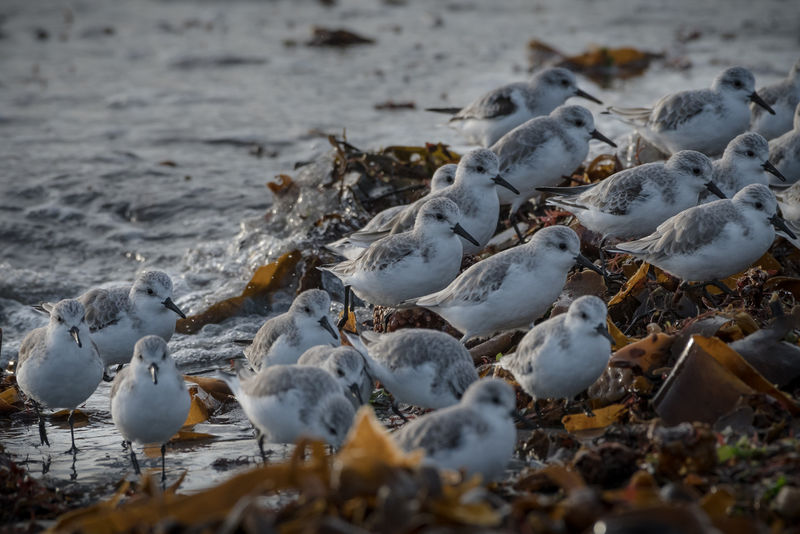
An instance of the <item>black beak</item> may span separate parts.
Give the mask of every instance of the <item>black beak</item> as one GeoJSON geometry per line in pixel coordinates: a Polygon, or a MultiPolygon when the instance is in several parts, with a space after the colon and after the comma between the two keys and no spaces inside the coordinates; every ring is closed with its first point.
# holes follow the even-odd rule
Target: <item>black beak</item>
{"type": "Polygon", "coordinates": [[[751,101],[765,109],[771,114],[774,115],[776,114],[774,110],[754,91],[749,97],[751,101]]]}
{"type": "Polygon", "coordinates": [[[350,392],[355,396],[359,403],[360,404],[364,404],[362,396],[359,388],[357,384],[353,383],[349,387],[350,392]]]}
{"type": "Polygon", "coordinates": [[[71,336],[74,340],[79,348],[83,346],[79,337],[79,328],[76,326],[74,326],[69,329],[69,332],[71,336]]]}
{"type": "Polygon", "coordinates": [[[464,229],[461,225],[457,223],[456,225],[452,227],[452,231],[456,234],[462,237],[470,242],[479,248],[481,246],[479,242],[464,229]]]}
{"type": "Polygon", "coordinates": [[[491,179],[495,184],[506,188],[516,194],[519,194],[519,190],[517,189],[511,184],[499,175],[491,179]]]}
{"type": "Polygon", "coordinates": [[[181,318],[186,319],[186,315],[182,312],[178,306],[174,303],[170,297],[167,297],[162,303],[165,307],[173,311],[181,317],[181,318]]]}
{"type": "Polygon", "coordinates": [[[602,101],[586,92],[578,88],[577,88],[575,92],[575,96],[579,97],[584,98],[586,99],[602,105],[603,103],[602,101]]]}
{"type": "Polygon", "coordinates": [[[771,173],[782,181],[782,182],[786,182],[786,179],[782,173],[768,160],[762,164],[762,168],[767,172],[771,173]]]}
{"type": "Polygon", "coordinates": [[[330,332],[334,339],[337,340],[339,339],[338,335],[336,331],[331,324],[327,316],[323,316],[319,321],[319,324],[329,332],[330,332]]]}
{"type": "Polygon", "coordinates": [[[595,129],[590,132],[590,136],[593,138],[604,142],[615,148],[618,146],[611,140],[595,129]]]}
{"type": "Polygon", "coordinates": [[[596,329],[597,332],[601,335],[605,337],[610,341],[613,346],[614,342],[613,338],[609,332],[606,323],[601,323],[603,324],[598,325],[596,329]]]}
{"type": "Polygon", "coordinates": [[[727,198],[725,194],[719,189],[713,181],[708,181],[705,185],[708,190],[720,198],[723,199],[727,198]]]}
{"type": "Polygon", "coordinates": [[[154,385],[157,385],[157,379],[158,367],[156,363],[151,363],[149,367],[150,372],[154,385]]]}
{"type": "Polygon", "coordinates": [[[584,267],[588,268],[593,271],[605,277],[606,273],[602,269],[591,262],[591,261],[581,254],[578,254],[575,259],[577,264],[584,267]]]}
{"type": "Polygon", "coordinates": [[[791,231],[785,221],[777,214],[776,214],[769,219],[772,224],[778,229],[782,230],[784,232],[793,239],[796,239],[796,235],[791,231]]]}

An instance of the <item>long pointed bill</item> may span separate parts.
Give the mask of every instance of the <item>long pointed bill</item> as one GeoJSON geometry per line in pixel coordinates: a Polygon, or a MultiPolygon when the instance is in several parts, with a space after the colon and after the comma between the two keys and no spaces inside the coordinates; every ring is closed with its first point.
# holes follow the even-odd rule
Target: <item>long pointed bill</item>
{"type": "Polygon", "coordinates": [[[79,337],[79,328],[76,326],[72,326],[69,330],[70,335],[74,340],[79,348],[83,346],[79,337]]]}
{"type": "Polygon", "coordinates": [[[754,91],[749,97],[751,101],[760,106],[769,112],[770,114],[775,115],[775,111],[754,91]]]}
{"type": "Polygon", "coordinates": [[[172,300],[170,297],[167,297],[162,303],[165,307],[178,314],[181,318],[186,319],[186,316],[180,309],[172,300]]]}
{"type": "Polygon", "coordinates": [[[612,345],[614,344],[614,340],[610,333],[609,333],[607,325],[605,323],[601,323],[603,324],[598,325],[596,329],[598,333],[605,337],[610,341],[612,345]]]}
{"type": "Polygon", "coordinates": [[[353,383],[349,387],[350,392],[353,394],[360,404],[364,404],[363,398],[362,398],[360,390],[357,384],[353,383]]]}
{"type": "Polygon", "coordinates": [[[793,239],[796,239],[796,235],[791,231],[786,223],[780,216],[776,214],[768,220],[778,229],[782,230],[784,232],[793,239]]]}
{"type": "Polygon", "coordinates": [[[762,164],[762,168],[767,172],[772,174],[778,178],[783,182],[786,182],[786,177],[768,160],[762,164]]]}
{"type": "Polygon", "coordinates": [[[149,367],[149,369],[153,382],[154,385],[157,385],[157,381],[158,367],[156,363],[151,363],[149,367]]]}
{"type": "Polygon", "coordinates": [[[594,139],[596,139],[606,143],[615,148],[618,146],[611,140],[601,133],[595,129],[590,132],[590,136],[594,139]]]}
{"type": "Polygon", "coordinates": [[[583,98],[594,102],[602,105],[603,103],[602,101],[588,93],[578,88],[575,92],[575,96],[583,98]]]}
{"type": "MultiPolygon", "coordinates": [[[[324,328],[332,335],[335,340],[339,339],[338,335],[335,329],[334,329],[327,316],[322,316],[319,321],[319,324],[324,328]]],[[[347,314],[347,309],[346,312],[347,314]]]]}
{"type": "Polygon", "coordinates": [[[499,175],[491,179],[497,185],[504,187],[509,190],[516,194],[519,194],[519,190],[499,175]]]}
{"type": "Polygon", "coordinates": [[[594,264],[587,258],[581,254],[578,254],[575,259],[577,264],[583,267],[589,268],[591,270],[601,275],[601,276],[605,276],[606,274],[603,269],[594,264]]]}
{"type": "Polygon", "coordinates": [[[458,235],[462,237],[479,248],[482,245],[471,235],[458,223],[452,227],[453,232],[458,235]]]}
{"type": "Polygon", "coordinates": [[[727,198],[725,194],[718,187],[714,182],[710,181],[705,184],[705,185],[707,189],[718,197],[722,199],[723,199],[727,198]]]}

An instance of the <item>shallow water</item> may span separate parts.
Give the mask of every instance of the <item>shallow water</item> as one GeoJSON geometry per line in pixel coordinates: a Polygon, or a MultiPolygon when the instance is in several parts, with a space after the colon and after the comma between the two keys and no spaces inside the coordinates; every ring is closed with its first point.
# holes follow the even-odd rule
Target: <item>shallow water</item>
{"type": "MultiPolygon", "coordinates": [[[[176,301],[189,315],[242,290],[255,268],[295,246],[305,230],[302,222],[275,237],[262,218],[272,201],[266,181],[330,150],[324,134],[345,132],[349,141],[362,148],[441,141],[466,149],[440,116],[420,111],[423,107],[463,104],[495,85],[526,78],[526,43],[534,37],[568,53],[579,53],[592,44],[634,47],[667,54],[643,75],[602,89],[584,78],[580,86],[610,104],[647,105],[667,91],[706,86],[720,69],[737,63],[753,69],[759,85],[779,79],[798,57],[800,18],[792,1],[745,2],[543,1],[382,3],[375,0],[346,0],[329,9],[314,1],[221,2],[79,0],[74,2],[7,0],[0,4],[0,239],[0,323],[4,336],[0,362],[13,359],[24,333],[45,323],[29,304],[77,295],[93,285],[130,280],[139,269],[151,267],[167,271],[174,278],[176,301]],[[347,28],[377,40],[376,44],[342,50],[304,47],[314,24],[347,28]],[[417,110],[378,111],[375,103],[414,101],[417,110]]],[[[218,436],[214,441],[188,443],[168,452],[170,476],[188,468],[184,489],[198,489],[230,475],[211,466],[216,458],[232,459],[256,453],[251,430],[237,407],[194,429],[218,436]]],[[[78,429],[77,481],[109,488],[131,470],[109,417],[108,386],[104,383],[86,405],[91,424],[78,429]]],[[[232,340],[252,336],[265,317],[255,314],[209,325],[193,336],[176,335],[169,344],[184,372],[211,372],[241,352],[232,340]]],[[[47,476],[67,481],[71,473],[67,428],[50,428],[51,450],[34,447],[39,432],[27,419],[0,420],[0,442],[11,452],[34,463],[52,458],[47,476]]],[[[598,130],[615,137],[628,128],[606,116],[597,116],[598,130]]],[[[287,295],[262,314],[281,312],[290,302],[287,295]]],[[[596,113],[601,107],[580,101],[596,113]]]]}

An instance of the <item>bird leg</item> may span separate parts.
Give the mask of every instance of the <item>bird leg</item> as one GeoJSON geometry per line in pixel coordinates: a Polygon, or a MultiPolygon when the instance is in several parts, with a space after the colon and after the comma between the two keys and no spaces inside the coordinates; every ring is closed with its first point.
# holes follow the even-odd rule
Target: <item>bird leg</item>
{"type": "Polygon", "coordinates": [[[39,404],[35,401],[33,401],[34,410],[38,419],[39,430],[40,440],[40,445],[45,445],[50,446],[46,431],[44,418],[41,413],[39,404]]]}
{"type": "Polygon", "coordinates": [[[161,480],[162,484],[162,490],[163,488],[166,480],[165,469],[165,454],[166,448],[165,444],[161,444],[161,452],[162,474],[161,480]]]}
{"type": "Polygon", "coordinates": [[[262,462],[266,464],[267,462],[267,458],[264,450],[263,443],[265,438],[264,433],[259,430],[258,431],[257,442],[262,460],[262,462]]]}
{"type": "Polygon", "coordinates": [[[74,431],[74,410],[70,410],[68,421],[70,427],[71,441],[71,448],[65,452],[67,453],[71,453],[74,455],[80,450],[75,446],[74,431]]]}
{"type": "Polygon", "coordinates": [[[408,423],[409,421],[405,415],[400,411],[397,401],[393,399],[391,405],[391,409],[393,413],[399,417],[401,418],[404,423],[408,423]]]}
{"type": "Polygon", "coordinates": [[[520,220],[517,211],[509,215],[509,221],[515,232],[519,242],[519,244],[524,244],[525,242],[524,236],[519,228],[518,223],[520,220]]]}
{"type": "Polygon", "coordinates": [[[351,289],[349,285],[344,285],[344,298],[343,315],[337,324],[337,328],[341,330],[346,324],[349,317],[349,312],[353,303],[350,302],[351,298],[351,289]]]}
{"type": "Polygon", "coordinates": [[[131,442],[127,440],[127,445],[130,450],[130,454],[131,462],[133,466],[135,474],[140,475],[141,473],[138,461],[135,454],[134,449],[131,442]]]}

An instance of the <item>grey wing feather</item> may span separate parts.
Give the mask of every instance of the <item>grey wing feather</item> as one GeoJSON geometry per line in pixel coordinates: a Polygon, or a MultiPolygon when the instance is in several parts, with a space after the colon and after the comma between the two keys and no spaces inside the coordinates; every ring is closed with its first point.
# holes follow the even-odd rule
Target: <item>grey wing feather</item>
{"type": "Polygon", "coordinates": [[[526,374],[532,372],[531,365],[532,360],[531,356],[543,350],[547,350],[555,343],[559,343],[560,336],[558,335],[563,326],[566,315],[562,314],[540,324],[536,327],[527,333],[520,342],[515,353],[501,360],[503,367],[513,371],[519,371],[526,374]]]}
{"type": "Polygon", "coordinates": [[[548,117],[537,117],[511,131],[499,139],[490,149],[498,156],[500,173],[504,173],[515,166],[521,161],[529,160],[538,147],[548,140],[554,137],[560,137],[558,126],[548,117]]]}
{"type": "Polygon", "coordinates": [[[258,397],[278,395],[297,389],[308,395],[319,395],[341,393],[341,387],[334,377],[324,370],[316,367],[292,365],[276,365],[258,373],[241,382],[242,390],[250,396],[258,397]]]}
{"type": "Polygon", "coordinates": [[[470,119],[488,119],[498,117],[511,115],[516,111],[517,106],[513,101],[511,97],[512,91],[520,84],[510,84],[488,92],[484,95],[460,111],[453,117],[449,120],[454,121],[470,119]]]}
{"type": "Polygon", "coordinates": [[[713,94],[710,90],[685,91],[665,96],[656,104],[648,122],[654,130],[659,131],[674,130],[690,119],[704,111],[708,106],[713,105],[713,94]]]}
{"type": "Polygon", "coordinates": [[[460,446],[465,439],[465,434],[473,432],[479,435],[485,434],[488,430],[488,425],[480,418],[470,410],[457,407],[453,409],[446,409],[416,420],[402,428],[397,434],[397,438],[402,447],[407,450],[421,448],[425,449],[428,455],[433,455],[439,452],[454,449],[460,446]]]}
{"type": "Polygon", "coordinates": [[[281,335],[286,334],[293,325],[293,321],[288,312],[274,317],[265,322],[257,332],[250,346],[245,348],[243,351],[250,362],[254,365],[260,364],[260,358],[269,351],[269,349],[281,335]]]}
{"type": "Polygon", "coordinates": [[[712,242],[728,222],[740,219],[740,215],[736,210],[731,201],[722,199],[705,205],[688,209],[662,223],[653,234],[638,240],[619,244],[616,249],[622,252],[647,255],[656,260],[673,255],[689,253],[698,247],[712,242]]]}
{"type": "Polygon", "coordinates": [[[648,194],[644,188],[644,181],[649,178],[645,176],[643,172],[625,172],[600,182],[597,187],[581,195],[577,203],[585,205],[593,205],[604,212],[616,215],[623,215],[627,213],[631,204],[637,200],[647,199],[648,194]]]}
{"type": "Polygon", "coordinates": [[[127,289],[118,288],[112,289],[97,289],[93,289],[77,298],[84,305],[85,311],[85,319],[89,328],[93,332],[102,329],[119,321],[121,313],[129,309],[130,303],[127,289]]]}
{"type": "Polygon", "coordinates": [[[415,303],[420,306],[451,306],[471,302],[476,303],[484,301],[490,293],[498,289],[502,284],[514,259],[508,254],[501,253],[491,258],[475,264],[460,275],[446,288],[434,294],[418,299],[415,303]]]}
{"type": "Polygon", "coordinates": [[[110,395],[110,398],[113,399],[125,380],[130,373],[130,366],[126,366],[115,374],[110,395]]]}
{"type": "Polygon", "coordinates": [[[20,366],[36,351],[44,348],[46,341],[46,329],[42,327],[33,330],[27,334],[21,343],[18,351],[17,362],[17,370],[19,370],[20,366]]]}
{"type": "Polygon", "coordinates": [[[345,275],[352,274],[358,268],[374,271],[379,271],[384,269],[389,265],[418,251],[418,244],[406,233],[386,236],[367,248],[356,260],[348,260],[335,265],[329,269],[332,273],[345,275]]]}
{"type": "MultiPolygon", "coordinates": [[[[782,80],[784,81],[757,89],[757,94],[769,105],[774,106],[783,94],[793,94],[793,91],[788,91],[787,88],[791,83],[787,80],[782,80]]],[[[764,114],[768,113],[765,109],[758,105],[751,105],[751,113],[754,119],[764,114]]],[[[792,103],[790,98],[789,106],[793,108],[792,103]]],[[[796,106],[797,102],[794,103],[796,106]]]]}

